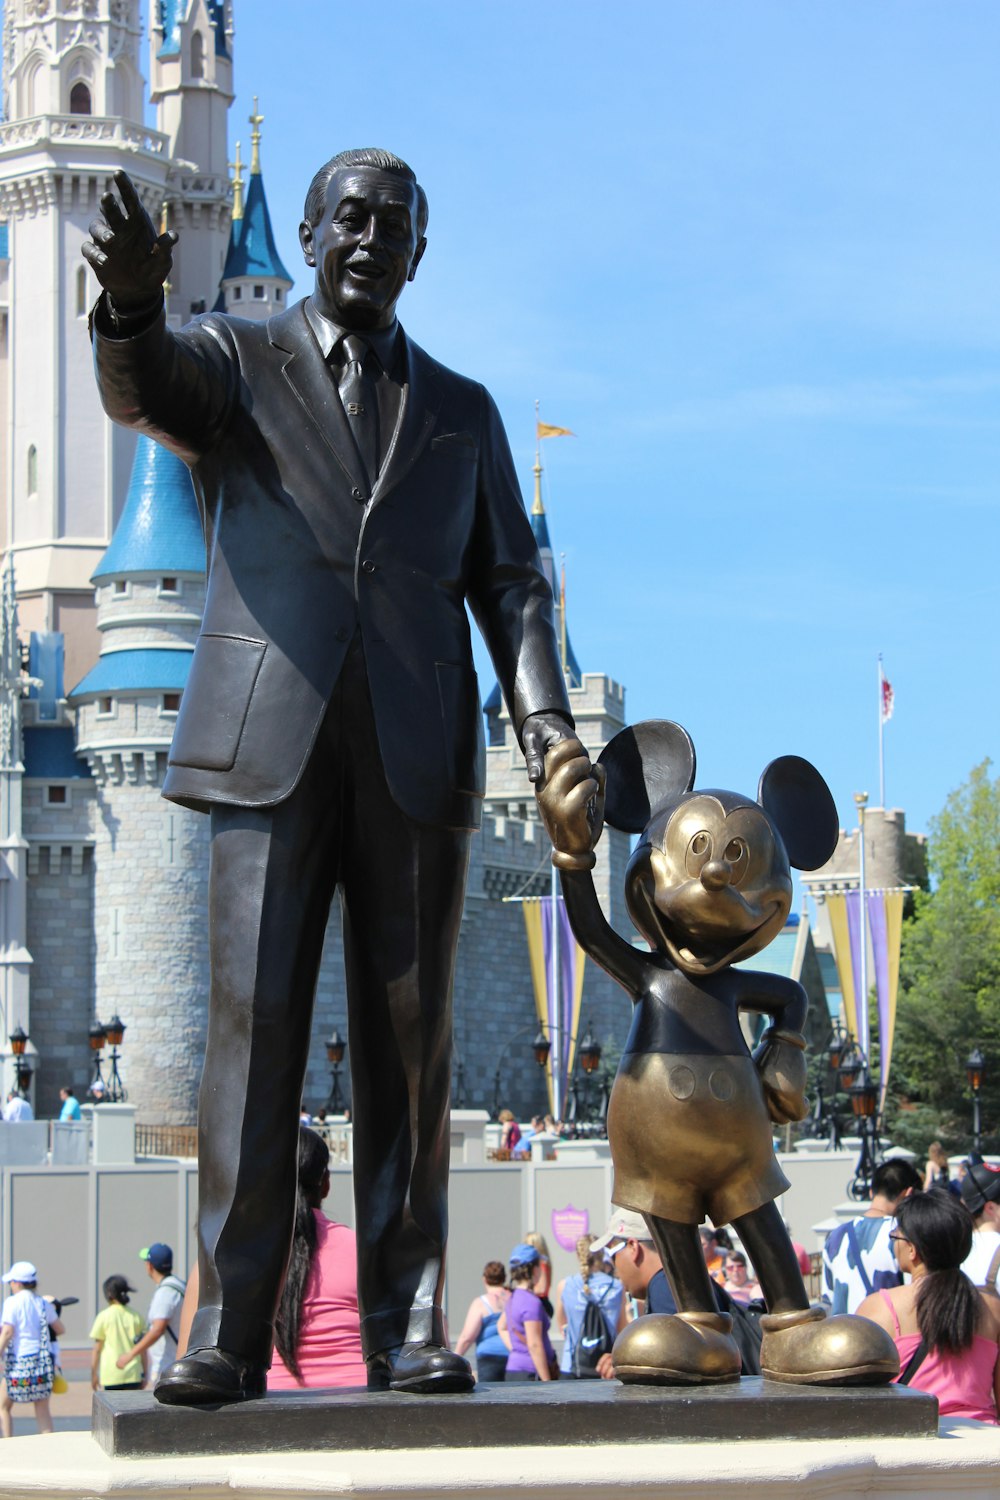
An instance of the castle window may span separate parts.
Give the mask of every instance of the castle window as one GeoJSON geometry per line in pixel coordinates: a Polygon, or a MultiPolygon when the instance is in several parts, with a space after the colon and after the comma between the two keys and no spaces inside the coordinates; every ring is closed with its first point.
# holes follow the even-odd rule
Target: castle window
{"type": "Polygon", "coordinates": [[[65,806],[68,802],[68,788],[64,785],[48,785],[45,790],[45,804],[48,806],[65,806]]]}
{"type": "Polygon", "coordinates": [[[181,694],[178,692],[169,692],[162,695],[162,712],[165,714],[175,714],[179,711],[181,699],[181,694]]]}
{"type": "Polygon", "coordinates": [[[179,584],[177,578],[173,576],[165,576],[161,579],[160,588],[160,594],[166,594],[175,595],[180,592],[179,584]]]}
{"type": "Polygon", "coordinates": [[[85,316],[87,312],[87,289],[86,268],[82,266],[77,268],[76,277],[76,313],[77,317],[85,316]]]}
{"type": "Polygon", "coordinates": [[[283,289],[277,286],[274,293],[274,300],[280,303],[283,299],[283,289]]]}
{"type": "Polygon", "coordinates": [[[242,298],[242,287],[238,285],[232,289],[232,296],[234,301],[241,300],[242,298]]]}
{"type": "Polygon", "coordinates": [[[265,296],[265,289],[263,285],[254,285],[253,294],[255,300],[264,300],[265,296]]]}
{"type": "Polygon", "coordinates": [[[113,696],[104,696],[97,699],[97,718],[110,718],[115,716],[115,702],[113,696]]]}
{"type": "Polygon", "coordinates": [[[195,31],[192,36],[190,53],[191,67],[191,76],[195,79],[202,79],[205,75],[205,50],[204,37],[200,31],[195,31]]]}
{"type": "Polygon", "coordinates": [[[37,494],[38,488],[38,461],[37,448],[33,444],[28,447],[27,458],[27,489],[29,497],[37,494]]]}
{"type": "Polygon", "coordinates": [[[84,82],[78,82],[72,86],[70,94],[70,113],[78,115],[91,115],[92,111],[91,93],[89,87],[84,82]]]}
{"type": "Polygon", "coordinates": [[[126,596],[129,591],[129,586],[127,580],[115,580],[113,587],[113,591],[116,596],[126,596]]]}

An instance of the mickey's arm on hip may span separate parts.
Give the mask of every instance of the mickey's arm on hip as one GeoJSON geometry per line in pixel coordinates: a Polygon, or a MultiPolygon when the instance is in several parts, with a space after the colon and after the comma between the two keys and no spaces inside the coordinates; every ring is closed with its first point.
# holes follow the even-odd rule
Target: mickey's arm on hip
{"type": "Polygon", "coordinates": [[[605,770],[601,765],[592,765],[579,741],[568,739],[557,742],[546,754],[544,784],[536,786],[536,798],[542,820],[553,844],[552,862],[559,871],[567,913],[574,935],[585,952],[627,989],[634,1001],[642,990],[646,971],[646,960],[610,926],[599,904],[591,872],[596,862],[596,847],[603,831],[605,770]]]}
{"type": "Polygon", "coordinates": [[[768,1014],[772,1021],[752,1054],[760,1076],[770,1117],[775,1123],[782,1124],[803,1119],[807,1115],[805,1041],[802,1031],[808,1007],[808,998],[801,984],[784,976],[769,974],[747,974],[747,993],[738,1000],[739,1008],[768,1014]]]}

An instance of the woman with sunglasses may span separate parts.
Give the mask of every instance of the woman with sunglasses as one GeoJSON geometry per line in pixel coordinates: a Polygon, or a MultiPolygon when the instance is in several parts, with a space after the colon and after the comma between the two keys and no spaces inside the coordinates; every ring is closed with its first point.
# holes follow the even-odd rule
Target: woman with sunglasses
{"type": "Polygon", "coordinates": [[[940,1415],[972,1418],[997,1425],[1000,1396],[1000,1297],[977,1290],[960,1268],[971,1247],[971,1219],[958,1200],[938,1190],[912,1193],[898,1205],[895,1229],[890,1234],[900,1271],[910,1275],[910,1284],[873,1293],[862,1302],[858,1311],[887,1330],[894,1338],[900,1358],[900,1382],[938,1396],[940,1415]]]}

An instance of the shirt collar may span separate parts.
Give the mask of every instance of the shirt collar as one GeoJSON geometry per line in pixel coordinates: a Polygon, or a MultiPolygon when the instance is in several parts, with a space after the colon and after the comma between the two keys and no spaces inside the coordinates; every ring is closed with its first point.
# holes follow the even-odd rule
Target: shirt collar
{"type": "MultiPolygon", "coordinates": [[[[341,339],[351,331],[337,324],[318,309],[313,298],[309,297],[305,302],[305,313],[319,344],[324,360],[328,360],[341,339]]],[[[389,329],[365,332],[360,335],[374,351],[384,371],[391,373],[399,330],[398,320],[394,319],[389,329]]]]}

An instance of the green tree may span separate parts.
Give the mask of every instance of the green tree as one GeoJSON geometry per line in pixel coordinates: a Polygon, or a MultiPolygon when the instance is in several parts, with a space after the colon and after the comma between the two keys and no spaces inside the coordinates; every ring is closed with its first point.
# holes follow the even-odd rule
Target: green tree
{"type": "Polygon", "coordinates": [[[982,1096],[984,1148],[995,1149],[1000,1143],[1000,800],[1000,779],[991,779],[988,759],[972,771],[967,781],[953,793],[931,825],[928,853],[932,889],[917,893],[912,917],[904,924],[896,1037],[892,1066],[888,1131],[899,1143],[921,1149],[936,1136],[956,1150],[971,1145],[971,1105],[965,1074],[965,1059],[977,1045],[988,1058],[982,1096]]]}

